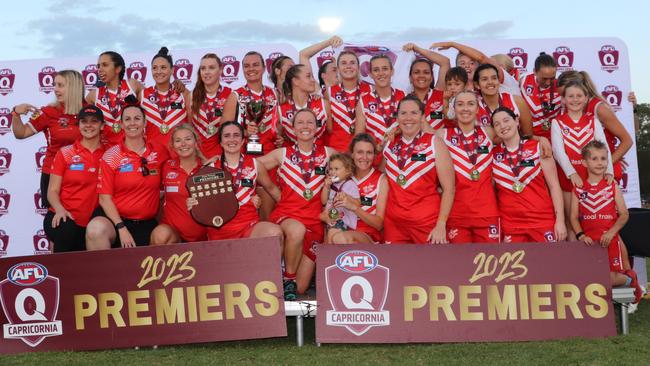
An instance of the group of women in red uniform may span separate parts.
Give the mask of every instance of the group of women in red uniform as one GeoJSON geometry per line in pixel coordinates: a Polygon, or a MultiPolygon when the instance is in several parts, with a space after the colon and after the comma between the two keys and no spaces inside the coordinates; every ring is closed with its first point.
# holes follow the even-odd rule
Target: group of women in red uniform
{"type": "Polygon", "coordinates": [[[13,108],[13,131],[21,139],[44,130],[49,144],[41,185],[50,204],[43,226],[57,251],[109,248],[233,238],[277,236],[282,239],[286,299],[292,299],[309,286],[316,258],[313,244],[324,242],[321,195],[328,172],[328,158],[337,151],[349,154],[354,162],[353,182],[359,189],[358,199],[341,191],[334,195],[332,206],[356,213],[357,225],[333,235],[334,243],[450,243],[547,242],[576,237],[567,226],[571,188],[582,185],[586,177],[577,155],[587,142],[601,138],[608,141],[613,166],[607,173],[616,176],[624,155],[632,140],[585,73],[565,72],[557,80],[554,58],[543,53],[536,59],[534,72],[519,79],[520,88],[504,87],[512,78],[501,56],[491,58],[467,46],[449,42],[433,44],[432,48],[457,48],[460,52],[454,68],[447,57],[409,42],[403,50],[417,53],[409,74],[412,89],[408,93],[393,87],[393,65],[388,55],[375,55],[370,62],[371,83],[361,82],[359,58],[353,51],[343,51],[314,75],[308,59],[326,47],[341,45],[337,36],[302,50],[298,65],[286,55],[275,59],[271,67],[272,87],[262,84],[265,65],[262,55],[252,50],[242,60],[245,85],[235,90],[221,84],[222,63],[217,55],[209,53],[201,58],[196,84],[191,92],[179,81],[171,82],[173,60],[165,47],[150,62],[155,85],[146,88],[135,80],[125,80],[125,60],[115,52],[103,52],[98,59],[100,86],[84,97],[80,73],[69,70],[59,72],[55,81],[56,102],[40,109],[25,103],[13,108]],[[219,228],[202,226],[194,221],[188,211],[197,202],[190,198],[184,182],[204,164],[231,171],[239,207],[236,218],[219,228]],[[262,146],[261,154],[247,153],[246,145],[254,137],[262,146]],[[28,123],[22,124],[21,115],[34,111],[28,123]]]}

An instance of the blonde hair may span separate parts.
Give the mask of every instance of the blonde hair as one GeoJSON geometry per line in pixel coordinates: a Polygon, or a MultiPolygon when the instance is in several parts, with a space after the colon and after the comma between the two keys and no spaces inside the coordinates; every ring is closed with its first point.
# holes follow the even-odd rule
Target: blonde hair
{"type": "Polygon", "coordinates": [[[200,149],[201,145],[201,142],[198,134],[192,125],[188,123],[184,123],[175,127],[172,132],[171,137],[169,140],[169,147],[172,152],[173,150],[173,141],[176,134],[180,131],[184,130],[189,131],[192,135],[194,139],[196,144],[195,151],[196,155],[201,159],[201,161],[205,163],[206,159],[202,153],[200,149]]]}
{"type": "Polygon", "coordinates": [[[569,70],[564,72],[558,77],[557,82],[557,87],[567,87],[569,84],[574,82],[582,84],[584,87],[585,94],[590,98],[595,97],[599,99],[604,100],[601,94],[599,93],[595,84],[588,73],[584,71],[569,70]]]}
{"type": "MultiPolygon", "coordinates": [[[[62,70],[57,72],[57,76],[60,76],[64,78],[66,83],[66,92],[64,96],[64,114],[73,115],[77,115],[83,106],[84,96],[84,85],[82,76],[77,70],[62,70]]],[[[60,107],[60,103],[56,101],[50,105],[57,107],[60,107]]]]}
{"type": "Polygon", "coordinates": [[[506,72],[510,72],[514,67],[514,63],[511,57],[505,54],[496,54],[491,57],[504,68],[506,72]]]}

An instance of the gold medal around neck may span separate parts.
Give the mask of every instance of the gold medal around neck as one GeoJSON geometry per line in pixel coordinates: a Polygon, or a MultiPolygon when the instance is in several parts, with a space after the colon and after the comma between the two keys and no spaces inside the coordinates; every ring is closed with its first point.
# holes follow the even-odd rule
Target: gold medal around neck
{"type": "Polygon", "coordinates": [[[544,119],[541,125],[543,130],[547,131],[550,130],[551,126],[551,124],[548,119],[544,119]]]}
{"type": "Polygon", "coordinates": [[[307,188],[308,189],[305,189],[303,193],[303,197],[308,200],[311,200],[313,197],[313,191],[311,189],[307,188]]]}
{"type": "Polygon", "coordinates": [[[475,169],[471,171],[470,176],[472,181],[479,181],[480,177],[480,172],[477,170],[475,169]]]}
{"type": "Polygon", "coordinates": [[[167,134],[169,132],[170,128],[168,124],[164,123],[160,125],[160,132],[163,134],[167,134]]]}
{"type": "Polygon", "coordinates": [[[513,191],[517,193],[521,193],[524,189],[525,185],[519,181],[516,181],[513,185],[513,191]]]}
{"type": "Polygon", "coordinates": [[[405,185],[407,181],[405,175],[403,174],[399,174],[396,180],[396,181],[400,186],[404,186],[405,185]]]}
{"type": "Polygon", "coordinates": [[[258,126],[258,129],[259,133],[264,133],[266,130],[266,125],[264,123],[260,123],[258,126]]]}
{"type": "Polygon", "coordinates": [[[113,133],[118,133],[122,130],[122,126],[118,123],[114,123],[111,128],[112,128],[113,133]]]}
{"type": "Polygon", "coordinates": [[[215,134],[216,134],[217,130],[215,126],[213,125],[209,125],[207,129],[208,134],[211,136],[215,134]]]}
{"type": "Polygon", "coordinates": [[[328,213],[330,219],[332,220],[336,220],[338,219],[340,215],[338,210],[335,208],[331,208],[328,213]]]}

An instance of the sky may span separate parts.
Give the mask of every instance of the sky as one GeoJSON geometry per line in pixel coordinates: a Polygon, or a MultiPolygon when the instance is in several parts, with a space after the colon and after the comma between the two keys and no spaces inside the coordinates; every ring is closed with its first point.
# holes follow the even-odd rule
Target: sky
{"type": "Polygon", "coordinates": [[[373,41],[421,40],[440,41],[447,40],[585,37],[618,37],[627,44],[631,60],[632,87],[640,102],[650,102],[650,74],[645,65],[650,56],[650,50],[646,37],[650,2],[583,0],[569,2],[533,1],[479,1],[374,1],[360,0],[218,1],[195,0],[159,1],[88,0],[8,1],[2,3],[2,48],[0,60],[15,60],[56,57],[89,56],[111,49],[119,52],[150,51],[154,54],[163,44],[172,49],[219,47],[258,43],[287,42],[299,49],[330,36],[319,29],[318,20],[323,17],[336,17],[342,21],[336,34],[350,42],[373,41]]]}

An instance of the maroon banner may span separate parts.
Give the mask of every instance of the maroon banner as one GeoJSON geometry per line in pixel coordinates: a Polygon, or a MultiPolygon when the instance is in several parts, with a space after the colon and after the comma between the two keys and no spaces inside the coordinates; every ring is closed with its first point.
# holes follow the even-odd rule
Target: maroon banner
{"type": "Polygon", "coordinates": [[[0,353],[59,350],[82,350],[236,340],[287,336],[280,263],[280,243],[278,238],[258,238],[111,250],[107,251],[70,253],[0,259],[0,300],[2,307],[3,336],[0,342],[0,353]]]}
{"type": "Polygon", "coordinates": [[[317,342],[328,343],[476,342],[541,340],[574,337],[596,338],[616,335],[612,304],[607,250],[598,246],[589,247],[580,243],[560,243],[556,244],[456,245],[318,245],[317,288],[318,312],[316,334],[317,342]]]}

